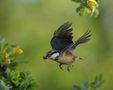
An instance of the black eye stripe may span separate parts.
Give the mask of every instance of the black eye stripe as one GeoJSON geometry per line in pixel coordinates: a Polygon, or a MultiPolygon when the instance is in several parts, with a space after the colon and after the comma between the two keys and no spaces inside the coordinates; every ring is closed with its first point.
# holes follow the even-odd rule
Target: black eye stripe
{"type": "Polygon", "coordinates": [[[47,56],[50,56],[56,53],[60,53],[57,51],[48,51],[47,54],[47,56]]]}
{"type": "Polygon", "coordinates": [[[58,52],[53,52],[51,53],[49,54],[51,55],[56,53],[58,52]]]}

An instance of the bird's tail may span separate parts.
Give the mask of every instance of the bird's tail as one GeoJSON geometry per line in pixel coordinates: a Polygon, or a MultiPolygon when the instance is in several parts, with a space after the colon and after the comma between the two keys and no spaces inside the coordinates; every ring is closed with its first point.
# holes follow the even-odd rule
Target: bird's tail
{"type": "Polygon", "coordinates": [[[73,60],[79,61],[77,60],[82,60],[84,59],[78,56],[74,56],[73,60]]]}
{"type": "Polygon", "coordinates": [[[74,43],[71,47],[71,49],[75,49],[77,45],[78,46],[80,44],[82,44],[88,42],[90,39],[91,35],[90,32],[92,31],[86,31],[78,40],[74,42],[74,43]]]}
{"type": "Polygon", "coordinates": [[[91,33],[90,35],[90,32],[92,31],[88,31],[86,32],[76,41],[75,42],[75,46],[76,46],[83,43],[88,42],[88,40],[90,40],[91,33]]]}

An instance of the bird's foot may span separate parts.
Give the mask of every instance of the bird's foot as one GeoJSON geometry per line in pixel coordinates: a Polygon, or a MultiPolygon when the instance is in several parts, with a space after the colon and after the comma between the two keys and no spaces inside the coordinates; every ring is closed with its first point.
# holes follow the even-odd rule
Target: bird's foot
{"type": "Polygon", "coordinates": [[[62,70],[63,70],[62,65],[64,64],[59,64],[59,68],[62,70]]]}
{"type": "Polygon", "coordinates": [[[69,65],[67,67],[67,71],[70,72],[70,68],[73,66],[69,65]]]}

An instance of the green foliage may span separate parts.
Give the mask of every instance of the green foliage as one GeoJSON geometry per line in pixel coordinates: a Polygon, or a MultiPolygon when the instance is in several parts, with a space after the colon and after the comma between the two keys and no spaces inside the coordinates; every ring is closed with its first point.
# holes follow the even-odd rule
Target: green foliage
{"type": "Polygon", "coordinates": [[[17,90],[18,87],[19,89],[20,90],[35,90],[37,85],[36,84],[33,80],[31,74],[22,72],[15,71],[11,71],[8,76],[7,80],[6,81],[7,85],[11,85],[11,90],[17,90]]]}
{"type": "Polygon", "coordinates": [[[37,85],[33,79],[32,80],[32,75],[30,73],[22,72],[17,71],[16,68],[15,68],[18,63],[19,63],[17,58],[18,58],[19,55],[23,53],[23,50],[17,45],[10,45],[7,43],[6,43],[5,39],[0,39],[0,90],[36,90],[37,86],[37,85]]]}
{"type": "Polygon", "coordinates": [[[99,11],[98,8],[99,4],[97,4],[101,1],[99,0],[71,0],[77,3],[80,3],[80,5],[81,6],[77,7],[76,12],[79,13],[80,16],[84,15],[88,15],[96,17],[99,15],[99,11]]]}
{"type": "Polygon", "coordinates": [[[11,68],[16,67],[14,66],[18,64],[18,59],[17,59],[19,55],[23,53],[23,50],[17,45],[10,45],[6,42],[4,38],[0,38],[0,64],[2,64],[3,66],[3,64],[10,67],[10,68],[13,67],[11,68]]]}
{"type": "Polygon", "coordinates": [[[80,85],[74,85],[72,90],[95,90],[100,87],[102,86],[105,81],[104,79],[103,81],[103,77],[101,73],[100,75],[96,76],[93,82],[92,80],[91,82],[88,80],[82,81],[80,85]]]}
{"type": "Polygon", "coordinates": [[[91,88],[96,89],[99,87],[103,86],[101,85],[106,81],[102,79],[104,78],[103,77],[101,73],[100,75],[96,76],[93,82],[90,83],[91,88]]]}
{"type": "Polygon", "coordinates": [[[7,86],[4,80],[0,80],[0,90],[10,90],[11,88],[8,84],[7,86]]]}

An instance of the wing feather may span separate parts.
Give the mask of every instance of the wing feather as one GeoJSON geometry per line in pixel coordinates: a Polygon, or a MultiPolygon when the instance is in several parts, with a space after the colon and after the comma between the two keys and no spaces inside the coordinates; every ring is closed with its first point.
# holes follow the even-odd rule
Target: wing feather
{"type": "Polygon", "coordinates": [[[62,25],[54,32],[53,37],[51,40],[51,45],[53,49],[60,52],[69,45],[73,43],[72,38],[73,38],[72,33],[72,28],[70,28],[72,24],[73,23],[67,22],[62,25]]]}

